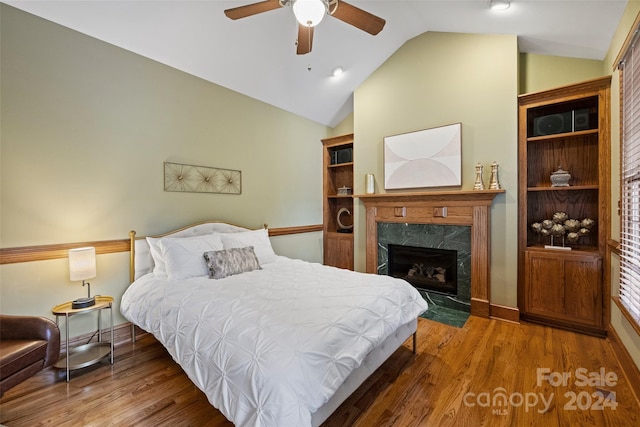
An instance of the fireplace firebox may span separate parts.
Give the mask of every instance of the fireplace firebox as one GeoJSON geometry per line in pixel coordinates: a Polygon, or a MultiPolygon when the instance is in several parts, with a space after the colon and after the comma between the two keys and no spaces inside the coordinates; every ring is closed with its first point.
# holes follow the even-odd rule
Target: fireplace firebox
{"type": "Polygon", "coordinates": [[[457,295],[457,251],[444,249],[408,246],[402,245],[388,244],[388,275],[404,279],[418,289],[453,295],[457,295]]]}

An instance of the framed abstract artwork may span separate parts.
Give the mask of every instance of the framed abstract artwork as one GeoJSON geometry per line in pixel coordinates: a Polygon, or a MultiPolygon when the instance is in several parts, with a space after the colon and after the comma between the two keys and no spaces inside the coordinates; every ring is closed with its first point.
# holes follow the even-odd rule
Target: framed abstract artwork
{"type": "Polygon", "coordinates": [[[170,192],[189,192],[210,193],[241,194],[241,171],[201,166],[189,165],[176,163],[164,162],[164,190],[170,192]]]}
{"type": "Polygon", "coordinates": [[[385,189],[404,189],[428,187],[460,186],[462,182],[461,149],[461,123],[454,124],[386,137],[384,139],[384,181],[385,189]]]}

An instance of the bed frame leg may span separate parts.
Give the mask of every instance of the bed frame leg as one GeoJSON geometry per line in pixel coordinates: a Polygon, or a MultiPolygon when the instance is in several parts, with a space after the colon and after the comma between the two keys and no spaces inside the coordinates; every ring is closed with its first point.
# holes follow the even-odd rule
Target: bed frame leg
{"type": "Polygon", "coordinates": [[[412,348],[413,354],[415,354],[417,353],[417,330],[413,335],[413,350],[412,348]]]}
{"type": "MultiPolygon", "coordinates": [[[[132,343],[135,343],[136,341],[135,325],[132,322],[131,327],[131,337],[132,343]]],[[[415,349],[415,345],[414,343],[414,347],[415,349]]]]}

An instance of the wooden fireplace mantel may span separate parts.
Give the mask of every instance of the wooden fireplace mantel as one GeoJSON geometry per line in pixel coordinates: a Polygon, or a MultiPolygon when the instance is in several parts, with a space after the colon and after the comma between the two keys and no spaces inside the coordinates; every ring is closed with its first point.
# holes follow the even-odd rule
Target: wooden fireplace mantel
{"type": "Polygon", "coordinates": [[[469,190],[402,193],[387,193],[354,195],[364,203],[366,211],[366,272],[377,274],[378,247],[377,223],[395,223],[455,225],[471,226],[471,314],[488,318],[490,313],[490,208],[495,197],[506,191],[502,190],[469,190]]]}

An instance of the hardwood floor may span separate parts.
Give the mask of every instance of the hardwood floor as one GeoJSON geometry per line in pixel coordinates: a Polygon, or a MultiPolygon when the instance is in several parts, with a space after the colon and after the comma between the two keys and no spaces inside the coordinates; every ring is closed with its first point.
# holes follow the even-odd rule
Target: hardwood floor
{"type": "MultiPolygon", "coordinates": [[[[516,324],[471,316],[463,328],[457,328],[419,318],[417,355],[412,354],[409,340],[324,423],[326,427],[351,426],[470,426],[640,426],[640,408],[607,340],[531,324],[516,324]],[[550,375],[544,380],[538,369],[546,370],[550,375]],[[608,400],[598,397],[610,393],[608,400]]],[[[0,399],[0,423],[9,427],[32,426],[232,426],[191,382],[158,342],[147,334],[135,344],[127,343],[117,347],[115,365],[103,364],[71,373],[71,382],[66,382],[62,371],[48,369],[10,390],[0,399]]]]}

